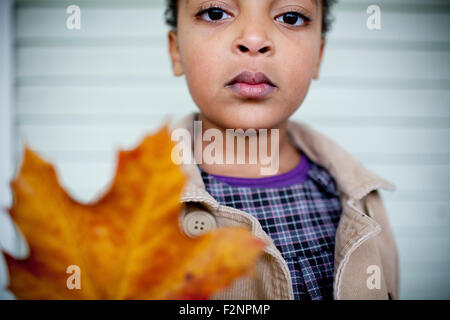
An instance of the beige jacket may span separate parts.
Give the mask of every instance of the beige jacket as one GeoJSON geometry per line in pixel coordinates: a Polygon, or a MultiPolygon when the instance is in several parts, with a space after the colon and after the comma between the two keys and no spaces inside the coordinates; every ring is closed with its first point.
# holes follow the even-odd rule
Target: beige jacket
{"type": "MultiPolygon", "coordinates": [[[[337,229],[335,243],[334,286],[334,299],[398,299],[399,289],[399,272],[397,247],[390,228],[384,205],[378,189],[394,191],[395,187],[392,183],[378,176],[366,168],[338,144],[328,137],[302,122],[296,122],[289,120],[287,127],[287,132],[293,143],[312,160],[327,169],[336,181],[340,195],[343,212],[337,229]]],[[[263,254],[256,264],[254,277],[242,277],[234,281],[230,287],[214,295],[212,299],[294,299],[290,273],[285,260],[255,217],[243,211],[230,207],[221,205],[207,192],[196,164],[183,164],[182,168],[189,178],[182,192],[181,201],[185,205],[180,220],[180,226],[187,235],[194,236],[216,227],[229,226],[240,226],[248,228],[255,236],[264,240],[267,244],[263,254]],[[203,222],[203,231],[194,230],[194,222],[197,227],[199,222],[203,222]]],[[[198,112],[194,112],[175,123],[170,125],[170,129],[181,128],[188,129],[193,140],[193,121],[198,119],[198,112]]]]}

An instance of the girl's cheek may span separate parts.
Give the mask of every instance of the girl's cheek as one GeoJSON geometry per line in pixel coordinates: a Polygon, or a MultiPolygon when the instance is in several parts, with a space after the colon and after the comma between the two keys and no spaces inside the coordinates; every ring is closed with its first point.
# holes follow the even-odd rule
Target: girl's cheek
{"type": "Polygon", "coordinates": [[[285,81],[290,84],[294,86],[301,87],[310,80],[313,69],[313,63],[311,59],[304,55],[299,55],[292,58],[289,63],[285,64],[286,68],[284,73],[286,77],[285,81]]]}
{"type": "Polygon", "coordinates": [[[214,51],[208,48],[208,46],[202,46],[200,47],[194,47],[190,48],[187,54],[190,60],[186,62],[196,70],[209,70],[213,67],[217,65],[216,59],[217,55],[214,51]]]}

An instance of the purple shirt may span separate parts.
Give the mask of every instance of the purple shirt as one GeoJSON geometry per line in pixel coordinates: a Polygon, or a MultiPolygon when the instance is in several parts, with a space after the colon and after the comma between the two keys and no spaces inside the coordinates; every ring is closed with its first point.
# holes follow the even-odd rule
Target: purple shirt
{"type": "Polygon", "coordinates": [[[221,181],[230,185],[235,186],[255,188],[275,188],[279,187],[290,186],[298,183],[302,183],[307,180],[308,176],[308,172],[310,168],[310,163],[306,157],[302,156],[300,161],[295,168],[290,171],[279,175],[263,177],[259,178],[244,178],[225,176],[210,174],[209,175],[221,181]]]}

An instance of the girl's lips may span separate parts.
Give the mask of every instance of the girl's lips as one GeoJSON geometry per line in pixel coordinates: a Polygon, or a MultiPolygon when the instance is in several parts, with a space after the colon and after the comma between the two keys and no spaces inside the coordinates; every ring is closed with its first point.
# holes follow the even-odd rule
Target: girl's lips
{"type": "Polygon", "coordinates": [[[251,84],[239,82],[225,86],[230,89],[234,92],[246,98],[262,98],[268,95],[277,89],[277,88],[267,83],[263,83],[251,84]]]}

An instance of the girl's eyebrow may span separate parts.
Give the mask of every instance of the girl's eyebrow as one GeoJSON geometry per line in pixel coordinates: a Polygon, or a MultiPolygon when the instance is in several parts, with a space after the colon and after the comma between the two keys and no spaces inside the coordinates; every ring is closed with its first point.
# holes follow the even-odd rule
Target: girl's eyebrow
{"type": "MultiPolygon", "coordinates": [[[[312,3],[314,7],[317,7],[318,5],[318,0],[310,0],[311,4],[312,3]]],[[[276,2],[281,0],[274,0],[272,0],[276,2]]]]}

